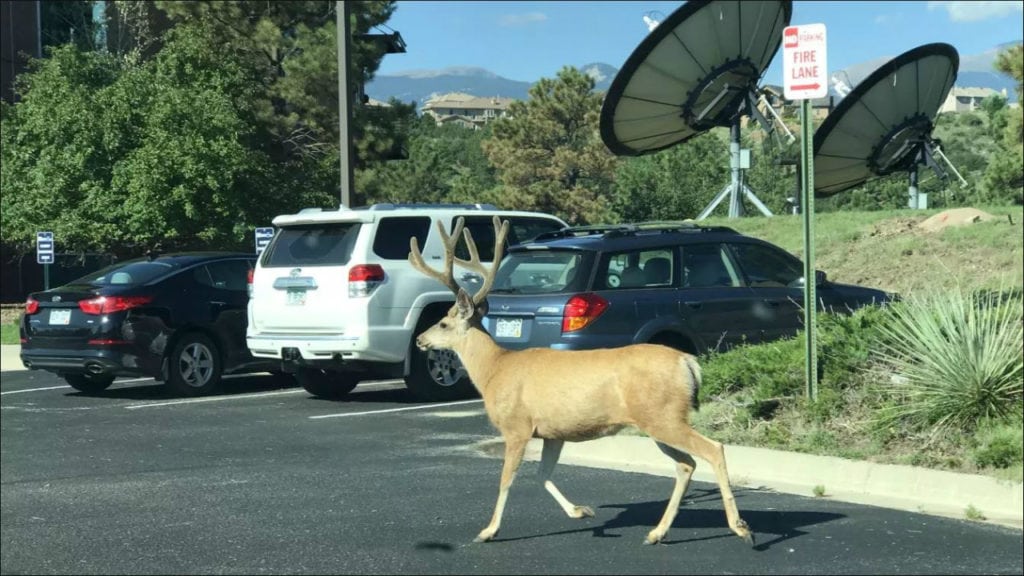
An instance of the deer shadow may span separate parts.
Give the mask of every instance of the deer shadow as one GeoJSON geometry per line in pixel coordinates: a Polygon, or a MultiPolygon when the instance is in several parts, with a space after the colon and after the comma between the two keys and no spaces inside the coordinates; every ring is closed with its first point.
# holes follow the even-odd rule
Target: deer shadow
{"type": "MultiPolygon", "coordinates": [[[[671,545],[738,537],[728,528],[725,512],[720,506],[708,508],[694,508],[693,503],[721,504],[721,499],[717,488],[705,489],[690,488],[666,538],[660,544],[671,545]],[[696,529],[712,529],[721,528],[720,534],[686,538],[672,537],[696,529]]],[[[741,510],[741,515],[755,535],[754,551],[765,551],[778,544],[808,534],[803,528],[844,518],[842,514],[823,512],[800,512],[753,510],[741,510]],[[764,541],[766,534],[773,537],[764,541]]],[[[658,523],[667,505],[667,499],[643,502],[602,505],[597,508],[604,510],[620,510],[615,516],[598,525],[517,537],[496,538],[493,542],[526,540],[551,536],[591,532],[594,538],[619,538],[623,536],[617,530],[639,527],[651,529],[658,523]]],[[[742,499],[745,493],[758,492],[752,489],[733,490],[737,501],[742,499]]]]}

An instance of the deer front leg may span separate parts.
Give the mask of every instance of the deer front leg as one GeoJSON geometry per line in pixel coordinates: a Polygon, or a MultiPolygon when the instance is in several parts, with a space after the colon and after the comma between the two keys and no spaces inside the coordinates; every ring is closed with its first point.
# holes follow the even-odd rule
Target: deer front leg
{"type": "Polygon", "coordinates": [[[517,470],[522,461],[529,436],[523,438],[505,438],[505,453],[502,473],[497,502],[490,524],[477,535],[473,542],[485,542],[491,540],[498,532],[509,489],[513,482],[517,470]]]}
{"type": "Polygon", "coordinates": [[[577,506],[570,502],[557,488],[550,478],[557,463],[564,444],[563,440],[544,439],[541,463],[538,476],[545,488],[555,499],[561,507],[570,518],[595,517],[593,509],[587,506],[577,506]]]}

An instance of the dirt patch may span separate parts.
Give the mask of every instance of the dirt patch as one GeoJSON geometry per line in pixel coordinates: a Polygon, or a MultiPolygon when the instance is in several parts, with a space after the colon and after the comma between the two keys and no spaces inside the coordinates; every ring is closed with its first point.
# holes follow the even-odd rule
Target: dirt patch
{"type": "Polygon", "coordinates": [[[913,234],[917,232],[924,217],[918,217],[916,218],[894,218],[882,221],[874,225],[871,231],[868,235],[871,237],[888,237],[907,234],[913,234]]]}
{"type": "Polygon", "coordinates": [[[11,324],[18,323],[20,320],[21,314],[23,310],[23,305],[20,304],[11,306],[6,305],[0,308],[0,324],[11,324]]]}
{"type": "Polygon", "coordinates": [[[947,210],[934,215],[918,225],[920,229],[931,232],[938,231],[950,226],[961,226],[973,224],[979,222],[996,219],[996,216],[974,208],[966,207],[947,210]]]}

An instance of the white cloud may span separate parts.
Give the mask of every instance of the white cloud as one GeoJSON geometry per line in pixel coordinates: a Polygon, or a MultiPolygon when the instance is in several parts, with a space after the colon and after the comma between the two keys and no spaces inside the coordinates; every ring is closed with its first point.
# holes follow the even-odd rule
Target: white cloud
{"type": "Polygon", "coordinates": [[[898,22],[902,19],[902,14],[897,13],[895,14],[880,14],[875,16],[874,21],[876,25],[885,26],[892,25],[898,22]]]}
{"type": "Polygon", "coordinates": [[[928,5],[929,10],[944,9],[949,13],[950,20],[956,22],[962,22],[979,21],[994,18],[1007,17],[1020,17],[1019,13],[1024,12],[1024,0],[994,1],[945,1],[929,0],[928,5]]]}
{"type": "Polygon", "coordinates": [[[511,14],[503,15],[500,19],[499,24],[504,27],[524,26],[534,23],[546,21],[548,18],[546,14],[539,12],[528,12],[530,13],[516,14],[511,14]]]}

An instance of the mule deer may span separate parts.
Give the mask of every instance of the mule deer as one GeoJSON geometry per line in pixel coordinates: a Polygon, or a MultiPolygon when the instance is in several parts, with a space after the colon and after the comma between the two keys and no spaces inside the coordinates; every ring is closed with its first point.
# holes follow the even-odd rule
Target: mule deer
{"type": "Polygon", "coordinates": [[[693,356],[664,346],[640,344],[611,349],[569,351],[538,348],[514,351],[501,348],[482,327],[481,318],[487,313],[486,300],[502,257],[509,224],[494,217],[495,243],[493,263],[489,269],[482,264],[470,231],[463,231],[471,260],[456,259],[454,249],[465,224],[460,217],[450,237],[439,221],[437,225],[445,246],[444,270],[438,271],[426,265],[415,237],[410,239],[409,261],[419,271],[444,283],[458,298],[445,317],[417,337],[416,344],[422,349],[453,349],[482,397],[487,416],[504,438],[505,452],[497,502],[491,521],[476,537],[475,542],[490,541],[499,530],[508,492],[529,440],[534,437],[543,439],[539,479],[570,518],[594,517],[591,507],[575,505],[549,480],[565,441],[584,441],[605,436],[632,425],[647,433],[676,464],[677,479],[664,514],[657,526],[648,533],[645,544],[660,543],[674,520],[696,464],[691,454],[709,462],[715,471],[730,529],[752,546],[754,536],[739,515],[729,483],[723,445],[699,434],[688,424],[690,408],[696,408],[702,369],[693,356]],[[452,273],[454,262],[482,275],[481,287],[473,296],[458,286],[452,273]]]}

